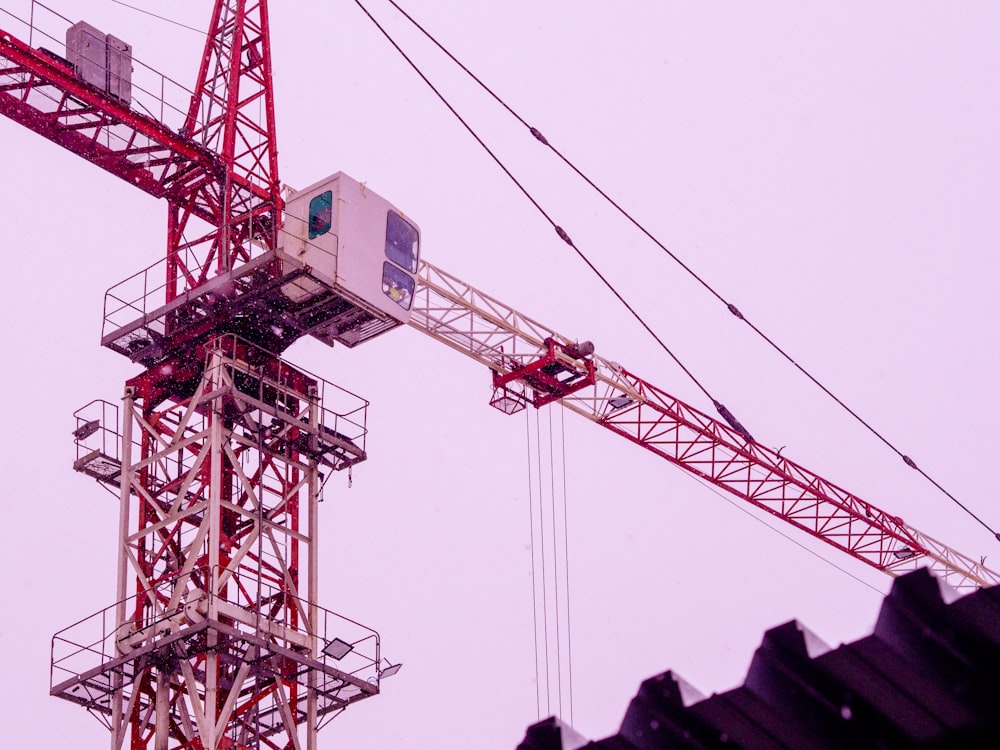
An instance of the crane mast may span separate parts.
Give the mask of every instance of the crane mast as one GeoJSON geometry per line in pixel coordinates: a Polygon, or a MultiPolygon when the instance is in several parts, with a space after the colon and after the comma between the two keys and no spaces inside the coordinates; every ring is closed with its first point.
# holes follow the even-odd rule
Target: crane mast
{"type": "Polygon", "coordinates": [[[179,131],[132,106],[130,47],[82,22],[69,26],[65,57],[0,30],[0,112],[169,204],[165,259],[135,276],[143,288],[138,300],[113,298],[106,307],[123,319],[105,344],[146,368],[125,385],[121,407],[97,400],[76,413],[76,469],[111,487],[119,497],[118,565],[115,602],[53,636],[51,694],[82,705],[110,729],[113,748],[137,750],[240,750],[275,747],[315,750],[318,728],[352,704],[378,693],[380,678],[399,668],[383,661],[377,632],[318,605],[318,502],[324,477],[365,460],[367,401],[287,363],[276,355],[301,333],[305,314],[311,326],[324,323],[324,307],[279,309],[280,288],[304,275],[300,267],[283,274],[276,253],[281,214],[266,1],[216,0],[195,88],[179,131]]]}
{"type": "MultiPolygon", "coordinates": [[[[194,90],[182,110],[155,95],[135,107],[119,67],[81,73],[83,62],[50,51],[56,41],[26,23],[28,42],[0,27],[0,113],[169,204],[164,258],[107,292],[102,344],[144,367],[126,383],[121,406],[95,400],[76,413],[76,468],[114,491],[120,502],[116,599],[111,605],[54,636],[51,693],[86,707],[110,729],[113,748],[211,750],[282,747],[315,749],[317,729],[351,704],[379,693],[380,681],[399,668],[383,658],[377,632],[319,606],[318,503],[326,476],[366,460],[366,400],[289,364],[278,355],[302,335],[351,346],[405,323],[482,364],[492,372],[493,406],[508,414],[556,403],[890,576],[925,566],[960,590],[1000,583],[1000,575],[794,462],[599,355],[589,343],[570,340],[423,260],[418,262],[419,231],[387,203],[340,173],[284,201],[279,187],[267,6],[265,0],[216,0],[194,90]],[[353,194],[382,219],[385,252],[374,261],[373,300],[338,286],[349,268],[318,269],[337,254],[335,224],[353,194]]],[[[118,54],[131,50],[76,23],[75,30],[118,54]]]]}

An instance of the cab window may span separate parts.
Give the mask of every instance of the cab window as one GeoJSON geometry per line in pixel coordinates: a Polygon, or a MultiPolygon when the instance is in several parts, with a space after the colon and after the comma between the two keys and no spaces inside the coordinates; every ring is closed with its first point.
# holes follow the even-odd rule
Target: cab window
{"type": "Polygon", "coordinates": [[[384,294],[408,311],[411,307],[415,284],[414,279],[391,263],[384,261],[382,286],[384,294]]]}
{"type": "Polygon", "coordinates": [[[389,211],[387,218],[385,252],[387,259],[413,274],[417,271],[417,263],[419,248],[419,237],[416,228],[410,224],[395,212],[389,211]]]}
{"type": "Polygon", "coordinates": [[[310,201],[309,208],[309,239],[313,239],[328,232],[331,228],[332,222],[332,191],[327,191],[313,197],[310,201]]]}

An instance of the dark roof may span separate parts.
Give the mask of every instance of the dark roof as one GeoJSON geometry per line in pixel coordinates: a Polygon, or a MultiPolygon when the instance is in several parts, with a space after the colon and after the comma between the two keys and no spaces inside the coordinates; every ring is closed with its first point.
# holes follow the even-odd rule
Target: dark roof
{"type": "Polygon", "coordinates": [[[1000,749],[1000,586],[981,590],[957,599],[924,569],[897,579],[882,605],[873,635],[830,650],[794,620],[768,631],[756,652],[742,687],[694,701],[685,682],[669,671],[646,680],[630,703],[618,734],[602,740],[587,743],[553,717],[530,727],[518,750],[669,750],[746,748],[750,750],[850,750],[916,748],[929,750],[1000,749]]]}

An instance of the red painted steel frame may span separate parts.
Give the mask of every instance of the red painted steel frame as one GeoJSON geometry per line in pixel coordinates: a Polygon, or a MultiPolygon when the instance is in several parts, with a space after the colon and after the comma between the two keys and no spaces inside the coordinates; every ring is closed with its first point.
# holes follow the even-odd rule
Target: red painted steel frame
{"type": "Polygon", "coordinates": [[[212,271],[225,272],[251,259],[254,243],[266,251],[274,248],[281,223],[282,203],[278,173],[267,3],[242,0],[216,0],[196,85],[182,134],[186,140],[197,143],[218,155],[223,171],[216,210],[206,230],[198,231],[190,223],[191,217],[205,217],[191,210],[190,201],[171,199],[168,222],[167,302],[204,282],[212,271]]]}
{"type": "Polygon", "coordinates": [[[622,368],[619,379],[641,398],[619,409],[609,408],[597,423],[744,500],[881,570],[888,570],[913,556],[923,556],[930,553],[903,524],[902,520],[872,506],[851,493],[756,443],[747,441],[735,431],[622,368]]]}
{"type": "Polygon", "coordinates": [[[493,389],[502,389],[511,382],[523,382],[535,395],[529,400],[537,408],[549,404],[594,384],[595,380],[595,372],[593,360],[570,354],[570,346],[557,342],[551,338],[547,338],[544,343],[548,349],[541,357],[526,364],[516,364],[510,372],[502,373],[493,371],[493,389]],[[561,360],[557,354],[557,350],[564,356],[561,360]]]}

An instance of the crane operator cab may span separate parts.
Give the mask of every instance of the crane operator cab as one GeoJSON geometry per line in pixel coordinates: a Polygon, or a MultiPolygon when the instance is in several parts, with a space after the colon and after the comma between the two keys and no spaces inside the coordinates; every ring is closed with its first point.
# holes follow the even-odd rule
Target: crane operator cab
{"type": "Polygon", "coordinates": [[[419,228],[393,205],[344,173],[337,173],[305,189],[291,193],[286,200],[286,216],[279,246],[288,280],[281,289],[298,319],[310,322],[308,333],[331,346],[335,341],[351,347],[407,322],[415,295],[420,241],[419,228]],[[288,273],[298,268],[301,273],[288,273]]]}

